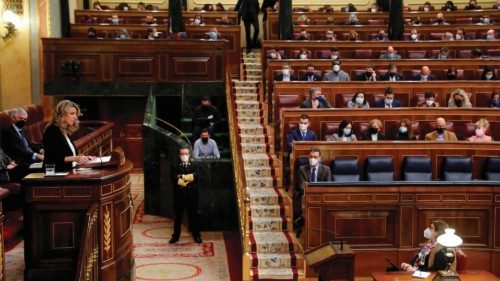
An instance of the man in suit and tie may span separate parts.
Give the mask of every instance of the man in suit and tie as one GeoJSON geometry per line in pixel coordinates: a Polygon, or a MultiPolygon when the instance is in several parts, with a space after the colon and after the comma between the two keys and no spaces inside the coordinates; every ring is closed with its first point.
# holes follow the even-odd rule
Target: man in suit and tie
{"type": "Polygon", "coordinates": [[[187,209],[188,217],[188,222],[194,241],[199,244],[202,243],[198,222],[198,187],[197,183],[199,175],[197,165],[191,161],[189,148],[179,148],[179,159],[173,163],[171,167],[174,190],[173,189],[174,224],[174,231],[169,242],[171,244],[178,242],[181,234],[181,226],[184,210],[187,209]]]}
{"type": "Polygon", "coordinates": [[[446,131],[446,121],[445,119],[440,117],[436,119],[435,126],[436,130],[425,135],[425,140],[428,141],[438,141],[442,142],[447,141],[458,141],[457,137],[456,137],[455,133],[448,131],[446,131]]]}
{"type": "Polygon", "coordinates": [[[258,11],[259,13],[259,4],[258,0],[238,0],[234,10],[237,11],[244,23],[246,40],[247,48],[247,52],[249,52],[254,48],[260,48],[260,44],[258,40],[259,30],[258,11]],[[254,32],[252,38],[251,33],[251,26],[253,26],[254,32]]]}
{"type": "Polygon", "coordinates": [[[299,141],[316,141],[317,139],[316,133],[308,129],[309,125],[310,127],[310,123],[309,116],[304,114],[300,116],[299,121],[299,126],[290,131],[287,135],[287,143],[288,151],[291,152],[294,142],[299,141]]]}
{"type": "Polygon", "coordinates": [[[394,99],[394,95],[393,91],[394,91],[392,87],[387,87],[384,91],[384,99],[376,101],[374,107],[377,108],[396,108],[400,107],[400,103],[398,100],[394,99]]]}
{"type": "Polygon", "coordinates": [[[308,64],[306,70],[306,74],[299,80],[304,81],[321,81],[321,77],[315,73],[315,68],[312,64],[308,64]]]}
{"type": "Polygon", "coordinates": [[[302,201],[301,201],[304,191],[306,187],[306,183],[321,182],[328,182],[332,180],[331,176],[331,172],[330,168],[322,163],[321,151],[316,148],[312,148],[309,153],[309,163],[300,167],[298,171],[296,176],[297,180],[297,184],[296,189],[294,196],[294,206],[293,204],[295,221],[294,221],[297,237],[299,237],[302,230],[302,226],[304,225],[304,219],[302,215],[302,201]]]}
{"type": "Polygon", "coordinates": [[[437,80],[435,76],[435,75],[432,74],[430,69],[428,66],[424,66],[421,68],[421,72],[413,77],[413,80],[416,81],[433,81],[437,80]]]}
{"type": "Polygon", "coordinates": [[[390,63],[388,66],[388,70],[386,74],[382,76],[381,76],[379,80],[384,81],[403,81],[404,79],[404,77],[398,72],[397,65],[393,63],[390,63]]]}
{"type": "Polygon", "coordinates": [[[29,166],[34,162],[44,161],[44,151],[34,145],[29,143],[22,129],[27,124],[28,114],[24,108],[17,108],[10,111],[9,113],[12,120],[12,124],[4,129],[2,133],[2,147],[7,155],[16,162],[17,166],[10,171],[10,179],[13,181],[18,181],[20,180],[29,173],[29,166]]]}
{"type": "Polygon", "coordinates": [[[331,108],[333,107],[328,101],[322,94],[321,92],[321,88],[317,87],[312,87],[309,91],[309,98],[303,102],[300,106],[300,108],[310,108],[314,109],[321,108],[331,108]]]}

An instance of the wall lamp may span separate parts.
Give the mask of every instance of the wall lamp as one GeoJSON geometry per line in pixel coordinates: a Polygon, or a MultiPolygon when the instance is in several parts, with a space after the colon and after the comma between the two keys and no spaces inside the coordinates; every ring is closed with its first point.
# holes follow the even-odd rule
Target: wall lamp
{"type": "Polygon", "coordinates": [[[17,31],[16,27],[16,23],[20,23],[20,17],[12,11],[10,10],[6,10],[3,14],[3,20],[5,23],[6,34],[0,35],[1,38],[5,41],[13,37],[17,31]]]}

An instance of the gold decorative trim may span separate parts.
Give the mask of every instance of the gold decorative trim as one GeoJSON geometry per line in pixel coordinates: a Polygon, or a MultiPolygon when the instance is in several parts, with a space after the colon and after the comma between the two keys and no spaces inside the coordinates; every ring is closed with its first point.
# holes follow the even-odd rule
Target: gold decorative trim
{"type": "Polygon", "coordinates": [[[107,255],[109,255],[109,252],[111,248],[111,220],[109,208],[110,207],[106,206],[104,214],[104,218],[103,237],[104,235],[103,243],[104,247],[103,247],[107,255]]]}

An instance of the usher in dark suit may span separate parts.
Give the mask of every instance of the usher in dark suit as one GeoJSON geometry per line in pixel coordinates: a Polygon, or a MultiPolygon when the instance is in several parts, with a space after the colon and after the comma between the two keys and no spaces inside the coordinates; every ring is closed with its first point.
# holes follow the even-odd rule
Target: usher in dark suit
{"type": "Polygon", "coordinates": [[[258,0],[238,0],[237,5],[236,3],[235,11],[238,11],[239,15],[242,19],[244,23],[245,30],[246,36],[247,49],[252,48],[258,47],[259,24],[258,17],[259,8],[259,4],[258,0]],[[251,38],[250,33],[250,29],[253,25],[254,31],[253,38],[251,38]]]}
{"type": "MultiPolygon", "coordinates": [[[[72,169],[72,162],[64,162],[65,157],[70,156],[74,156],[72,151],[63,133],[59,127],[54,124],[50,124],[45,130],[43,136],[43,141],[45,152],[44,160],[44,164],[55,164],[56,171],[68,171],[72,169]]],[[[75,155],[78,155],[78,152],[73,142],[71,141],[75,149],[75,155]]]]}
{"type": "Polygon", "coordinates": [[[175,162],[172,166],[172,172],[174,192],[173,204],[175,220],[174,221],[174,232],[171,238],[179,238],[181,231],[181,225],[184,211],[187,207],[188,217],[188,221],[193,237],[200,237],[198,221],[198,185],[197,187],[198,168],[196,164],[191,162],[185,163],[175,162]],[[178,179],[182,176],[180,175],[194,174],[194,181],[183,187],[178,184],[178,179]]]}
{"type": "Polygon", "coordinates": [[[2,133],[2,146],[5,153],[18,164],[14,169],[10,171],[10,176],[12,181],[17,181],[21,179],[29,173],[29,165],[34,162],[33,159],[34,152],[39,153],[40,149],[29,143],[22,131],[21,132],[22,138],[13,124],[5,129],[2,133]]]}

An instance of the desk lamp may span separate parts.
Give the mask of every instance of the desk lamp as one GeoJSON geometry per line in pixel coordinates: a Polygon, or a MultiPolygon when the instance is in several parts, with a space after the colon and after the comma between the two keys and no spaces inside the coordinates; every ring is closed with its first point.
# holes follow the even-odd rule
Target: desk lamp
{"type": "Polygon", "coordinates": [[[441,235],[437,238],[437,242],[443,246],[447,248],[446,253],[446,257],[448,264],[446,270],[440,270],[432,281],[439,281],[443,280],[448,281],[459,281],[460,279],[458,274],[451,269],[451,265],[455,259],[455,248],[463,243],[463,241],[460,237],[455,234],[455,229],[447,228],[449,229],[445,229],[445,234],[441,235]]]}

